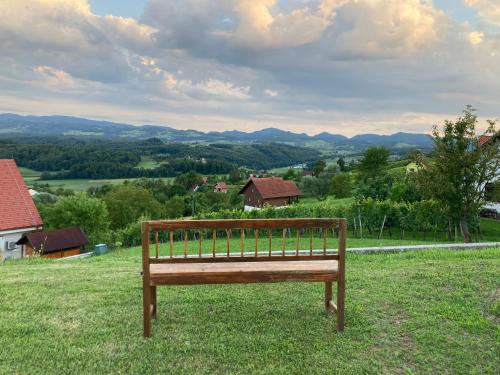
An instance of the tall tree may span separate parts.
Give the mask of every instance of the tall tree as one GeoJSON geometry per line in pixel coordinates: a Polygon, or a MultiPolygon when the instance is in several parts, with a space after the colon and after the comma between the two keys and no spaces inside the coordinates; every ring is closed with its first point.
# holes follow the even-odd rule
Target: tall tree
{"type": "Polygon", "coordinates": [[[86,194],[81,193],[72,196],[62,197],[53,206],[43,206],[41,211],[46,229],[59,229],[67,227],[78,226],[86,233],[90,243],[92,245],[102,242],[106,242],[110,240],[111,236],[109,229],[110,221],[106,205],[101,199],[88,197],[86,194]]]}
{"type": "Polygon", "coordinates": [[[379,176],[386,173],[386,171],[390,154],[389,150],[384,147],[372,147],[367,149],[364,153],[359,165],[359,170],[361,179],[364,180],[371,177],[379,176]]]}
{"type": "Polygon", "coordinates": [[[129,224],[136,222],[140,216],[147,215],[154,219],[160,218],[162,211],[162,205],[156,200],[151,192],[143,187],[133,186],[128,186],[124,185],[113,189],[103,198],[108,208],[112,229],[123,228],[129,224]]]}
{"type": "Polygon", "coordinates": [[[343,156],[340,156],[337,161],[337,165],[338,165],[341,172],[346,172],[348,169],[346,163],[346,162],[343,156]]]}
{"type": "Polygon", "coordinates": [[[318,177],[325,169],[326,167],[326,162],[323,160],[317,160],[314,165],[313,170],[314,176],[318,177]]]}
{"type": "Polygon", "coordinates": [[[441,202],[448,212],[450,220],[459,223],[465,242],[471,242],[471,237],[469,227],[471,222],[478,219],[480,209],[484,203],[484,185],[499,175],[500,167],[498,142],[494,141],[500,137],[495,127],[495,121],[488,120],[489,126],[486,133],[492,135],[494,139],[484,144],[480,145],[476,131],[478,120],[473,107],[469,106],[455,122],[446,121],[441,132],[436,125],[433,130],[434,148],[432,160],[421,156],[418,160],[419,165],[418,180],[421,186],[429,196],[441,202]]]}

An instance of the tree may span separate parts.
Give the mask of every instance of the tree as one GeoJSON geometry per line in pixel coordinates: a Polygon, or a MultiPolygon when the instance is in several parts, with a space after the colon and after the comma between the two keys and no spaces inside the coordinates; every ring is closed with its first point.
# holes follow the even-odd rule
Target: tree
{"type": "Polygon", "coordinates": [[[203,179],[202,175],[199,174],[194,172],[190,172],[179,175],[175,179],[174,184],[183,188],[185,192],[187,192],[192,188],[197,185],[200,186],[203,184],[203,179]]]}
{"type": "Polygon", "coordinates": [[[229,174],[229,178],[228,179],[231,184],[236,184],[241,181],[241,179],[242,173],[240,169],[236,168],[235,168],[231,170],[229,174]]]}
{"type": "Polygon", "coordinates": [[[314,165],[313,170],[313,172],[314,176],[318,177],[324,170],[326,167],[326,162],[323,160],[317,160],[314,165]]]}
{"type": "Polygon", "coordinates": [[[311,177],[307,176],[302,179],[302,184],[301,184],[303,191],[315,197],[319,200],[324,200],[330,193],[332,179],[338,171],[338,168],[335,166],[329,166],[318,176],[311,177]]]}
{"type": "Polygon", "coordinates": [[[298,177],[297,171],[291,168],[287,170],[283,176],[283,179],[286,180],[296,180],[298,177]]]}
{"type": "Polygon", "coordinates": [[[109,230],[110,221],[106,204],[100,199],[90,197],[82,193],[71,196],[62,197],[52,206],[44,206],[41,211],[46,229],[58,229],[76,226],[80,227],[86,234],[91,245],[94,245],[101,242],[107,242],[111,239],[111,234],[109,230]]]}
{"type": "Polygon", "coordinates": [[[348,169],[344,158],[342,157],[344,156],[340,156],[337,161],[337,165],[338,165],[341,172],[346,172],[348,169]]]}
{"type": "Polygon", "coordinates": [[[366,199],[371,198],[375,200],[384,200],[388,198],[391,191],[392,185],[392,180],[390,176],[386,174],[382,174],[377,176],[371,177],[367,177],[359,186],[356,190],[355,195],[358,200],[366,199]]]}
{"type": "Polygon", "coordinates": [[[359,165],[360,176],[362,180],[366,180],[368,178],[383,174],[385,174],[388,165],[388,161],[390,154],[389,150],[384,147],[372,147],[367,149],[364,153],[359,165]]]}
{"type": "Polygon", "coordinates": [[[351,177],[348,173],[342,172],[337,174],[332,178],[330,188],[330,192],[337,198],[346,198],[351,196],[352,192],[352,186],[351,177]]]}
{"type": "MultiPolygon", "coordinates": [[[[497,177],[500,169],[499,153],[499,145],[495,142],[489,142],[480,146],[476,132],[478,121],[473,108],[469,105],[461,116],[454,122],[446,120],[441,133],[437,125],[433,129],[434,146],[432,159],[421,157],[417,160],[420,168],[418,172],[418,181],[420,185],[429,196],[440,202],[447,211],[451,221],[459,223],[465,242],[471,242],[469,225],[477,220],[480,208],[484,205],[484,188],[485,184],[497,177]]],[[[490,120],[487,134],[491,134],[498,140],[499,134],[495,128],[495,121],[490,120]]]]}
{"type": "Polygon", "coordinates": [[[165,203],[165,216],[170,219],[175,219],[183,217],[185,212],[186,206],[184,198],[177,196],[175,196],[165,203]]]}
{"type": "Polygon", "coordinates": [[[115,188],[106,195],[104,199],[108,208],[109,214],[111,221],[111,227],[115,229],[124,227],[129,224],[134,222],[142,215],[148,215],[153,219],[158,219],[162,212],[162,206],[154,197],[150,191],[142,187],[128,185],[115,188]]]}

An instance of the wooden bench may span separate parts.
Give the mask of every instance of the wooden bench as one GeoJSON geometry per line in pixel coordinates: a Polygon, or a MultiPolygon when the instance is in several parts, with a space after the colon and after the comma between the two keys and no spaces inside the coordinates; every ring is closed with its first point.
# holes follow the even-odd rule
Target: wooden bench
{"type": "Polygon", "coordinates": [[[337,331],[342,331],[344,327],[345,273],[346,219],[250,219],[248,220],[195,220],[149,221],[142,224],[143,295],[144,337],[151,336],[151,319],[156,317],[157,309],[156,286],[161,285],[183,285],[276,282],[290,281],[325,282],[325,308],[327,313],[336,312],[337,324],[337,331]],[[160,234],[167,239],[164,243],[169,253],[165,256],[160,256],[160,234]],[[338,251],[327,248],[327,242],[338,235],[338,251]],[[175,251],[176,237],[182,244],[183,254],[177,256],[175,251]],[[224,238],[224,252],[217,252],[217,238],[224,238]],[[337,304],[333,303],[332,282],[337,282],[337,304]],[[313,249],[314,238],[320,239],[321,249],[313,249]],[[208,253],[203,251],[203,244],[208,242],[212,250],[208,253]],[[151,256],[150,244],[153,237],[155,254],[151,256]],[[231,252],[231,246],[236,242],[239,248],[237,252],[231,252]],[[245,238],[252,241],[252,250],[246,249],[247,242],[245,238]],[[265,250],[258,248],[264,239],[267,245],[265,250]],[[308,241],[309,248],[303,249],[300,243],[308,241]],[[267,237],[259,240],[259,235],[266,231],[267,237]],[[239,234],[240,239],[232,237],[235,232],[239,234]],[[293,243],[292,250],[289,243],[293,243]]]}

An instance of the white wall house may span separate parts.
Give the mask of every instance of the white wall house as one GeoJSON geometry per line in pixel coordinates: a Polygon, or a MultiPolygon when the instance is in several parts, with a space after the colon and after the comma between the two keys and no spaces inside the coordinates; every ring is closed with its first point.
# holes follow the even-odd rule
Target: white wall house
{"type": "Polygon", "coordinates": [[[23,257],[23,247],[15,243],[24,235],[22,234],[42,229],[43,224],[41,218],[14,160],[6,159],[0,159],[0,260],[13,259],[17,259],[23,257]]]}

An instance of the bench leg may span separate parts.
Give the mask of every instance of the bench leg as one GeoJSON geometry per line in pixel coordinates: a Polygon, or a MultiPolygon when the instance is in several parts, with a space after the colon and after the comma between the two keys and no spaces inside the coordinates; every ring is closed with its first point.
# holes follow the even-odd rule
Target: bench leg
{"type": "Polygon", "coordinates": [[[327,314],[329,314],[333,313],[334,309],[335,309],[332,300],[333,296],[332,295],[332,281],[327,281],[329,282],[325,282],[325,309],[327,314]]]}
{"type": "Polygon", "coordinates": [[[156,286],[152,286],[150,287],[151,291],[151,299],[152,309],[152,313],[151,315],[152,319],[156,319],[157,311],[157,295],[156,286]]]}
{"type": "Polygon", "coordinates": [[[144,337],[151,337],[151,288],[145,277],[144,277],[143,284],[143,333],[144,337]]]}
{"type": "Polygon", "coordinates": [[[337,285],[337,304],[336,308],[337,322],[337,331],[341,333],[344,329],[344,316],[345,294],[345,281],[341,279],[342,280],[338,280],[337,285]]]}

